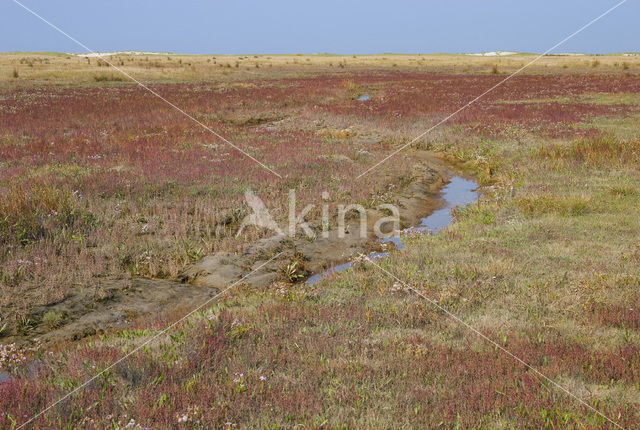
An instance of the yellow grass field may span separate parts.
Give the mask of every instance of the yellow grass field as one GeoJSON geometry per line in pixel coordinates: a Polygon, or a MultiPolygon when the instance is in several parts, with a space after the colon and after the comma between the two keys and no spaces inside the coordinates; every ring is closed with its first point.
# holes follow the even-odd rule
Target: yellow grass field
{"type": "MultiPolygon", "coordinates": [[[[316,54],[312,55],[185,55],[181,54],[155,55],[108,55],[102,60],[96,57],[88,58],[58,53],[1,53],[0,58],[0,81],[3,85],[20,82],[49,83],[81,83],[126,79],[107,65],[106,60],[141,81],[223,81],[252,78],[258,76],[289,76],[319,73],[336,73],[347,74],[354,71],[372,68],[393,68],[424,72],[468,73],[481,74],[511,74],[536,58],[537,54],[520,54],[492,57],[483,57],[461,54],[442,54],[408,55],[403,54],[345,55],[316,54]],[[18,73],[19,78],[14,78],[14,71],[18,73]]],[[[539,59],[525,70],[527,74],[559,73],[614,73],[621,72],[638,73],[640,69],[640,55],[548,55],[539,59]]]]}

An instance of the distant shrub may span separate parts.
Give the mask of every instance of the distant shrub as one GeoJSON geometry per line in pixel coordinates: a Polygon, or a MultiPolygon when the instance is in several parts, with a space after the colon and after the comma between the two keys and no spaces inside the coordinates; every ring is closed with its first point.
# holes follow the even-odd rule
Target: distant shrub
{"type": "Polygon", "coordinates": [[[492,67],[491,73],[494,74],[499,74],[499,71],[498,66],[494,64],[492,67]]]}
{"type": "Polygon", "coordinates": [[[17,79],[19,76],[18,70],[14,68],[12,74],[12,78],[17,79]]]}

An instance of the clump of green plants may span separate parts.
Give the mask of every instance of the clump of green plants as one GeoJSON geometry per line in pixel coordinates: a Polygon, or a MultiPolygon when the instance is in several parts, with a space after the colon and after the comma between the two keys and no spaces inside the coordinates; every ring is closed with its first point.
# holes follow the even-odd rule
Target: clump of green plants
{"type": "Polygon", "coordinates": [[[629,197],[638,195],[638,189],[630,186],[620,185],[614,185],[609,187],[609,193],[617,197],[629,197]]]}
{"type": "Polygon", "coordinates": [[[295,282],[300,279],[304,277],[304,275],[300,272],[300,268],[298,266],[298,262],[292,262],[285,267],[284,272],[286,279],[292,282],[295,282]]]}
{"type": "Polygon", "coordinates": [[[87,227],[92,227],[95,223],[95,217],[77,207],[78,200],[71,192],[42,184],[29,187],[16,186],[5,194],[0,202],[0,243],[26,245],[40,238],[59,233],[64,229],[71,230],[83,224],[87,227]]]}
{"type": "Polygon", "coordinates": [[[64,317],[63,313],[53,310],[45,312],[42,318],[42,323],[47,330],[52,330],[59,327],[64,317]]]}
{"type": "Polygon", "coordinates": [[[16,326],[16,330],[18,334],[23,335],[28,335],[31,330],[35,327],[35,324],[33,320],[27,316],[23,316],[17,320],[16,326]]]}
{"type": "Polygon", "coordinates": [[[279,268],[279,272],[284,281],[295,283],[305,278],[309,275],[309,271],[305,267],[304,261],[305,259],[303,255],[296,252],[293,257],[288,263],[284,264],[279,268]]]}
{"type": "Polygon", "coordinates": [[[535,195],[523,197],[516,199],[516,203],[521,212],[528,216],[535,216],[547,214],[556,214],[564,216],[578,216],[586,214],[590,208],[590,199],[578,196],[570,196],[562,197],[543,195],[535,195]]]}
{"type": "Polygon", "coordinates": [[[359,85],[354,81],[350,79],[342,81],[342,85],[345,89],[349,98],[355,100],[362,95],[371,92],[369,89],[363,86],[359,85]]]}
{"type": "Polygon", "coordinates": [[[543,158],[549,159],[559,164],[565,165],[571,163],[583,165],[594,168],[625,164],[633,164],[638,162],[640,158],[640,139],[621,139],[611,134],[599,134],[592,137],[587,137],[572,141],[570,144],[556,144],[550,146],[546,145],[537,150],[537,155],[543,158]]]}

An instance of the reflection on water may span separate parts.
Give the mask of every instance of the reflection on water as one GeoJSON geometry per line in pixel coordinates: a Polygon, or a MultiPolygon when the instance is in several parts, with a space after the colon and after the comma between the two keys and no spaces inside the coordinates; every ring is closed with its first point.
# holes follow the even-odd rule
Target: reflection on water
{"type": "MultiPolygon", "coordinates": [[[[421,219],[421,223],[418,226],[410,228],[411,231],[423,231],[434,234],[443,228],[451,224],[453,218],[450,210],[457,206],[463,206],[477,201],[477,192],[473,190],[477,188],[476,182],[459,177],[453,177],[450,182],[442,189],[442,197],[445,202],[445,206],[435,211],[427,217],[421,219]]],[[[398,240],[393,241],[400,250],[404,245],[398,240]]]]}
{"type": "MultiPolygon", "coordinates": [[[[457,206],[464,206],[477,200],[476,182],[459,177],[453,177],[449,183],[442,189],[441,196],[445,202],[445,206],[435,211],[430,215],[421,219],[421,223],[417,226],[411,227],[404,231],[419,231],[434,234],[443,228],[451,224],[453,218],[450,210],[457,206]]],[[[348,262],[343,264],[332,267],[322,273],[311,276],[306,280],[305,285],[311,285],[318,282],[328,275],[332,273],[341,271],[351,267],[352,263],[348,262]]],[[[385,239],[380,241],[394,243],[397,249],[402,249],[404,245],[401,240],[401,235],[385,239]]],[[[369,258],[375,259],[384,257],[387,253],[375,252],[369,254],[369,258]]]]}
{"type": "Polygon", "coordinates": [[[370,95],[368,94],[364,94],[360,96],[359,96],[357,100],[360,101],[365,101],[370,100],[370,95]]]}

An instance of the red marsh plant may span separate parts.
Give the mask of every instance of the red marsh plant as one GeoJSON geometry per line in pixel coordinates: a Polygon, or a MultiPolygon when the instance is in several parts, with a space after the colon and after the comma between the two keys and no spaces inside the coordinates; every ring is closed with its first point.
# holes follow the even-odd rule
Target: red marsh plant
{"type": "MultiPolygon", "coordinates": [[[[112,426],[133,420],[143,426],[180,427],[185,420],[198,420],[203,427],[220,427],[229,422],[238,426],[305,424],[311,426],[318,423],[377,426],[393,425],[431,427],[443,422],[465,427],[503,422],[518,426],[606,428],[608,423],[567,396],[559,394],[514,360],[506,359],[503,353],[448,325],[442,316],[419,304],[408,304],[390,296],[380,297],[376,284],[365,290],[353,290],[347,285],[326,290],[257,296],[255,305],[230,311],[208,311],[102,375],[65,402],[44,413],[34,422],[35,427],[112,426]],[[422,334],[425,327],[464,340],[464,347],[446,345],[422,334]],[[336,300],[357,292],[359,300],[336,300]]],[[[0,384],[0,423],[5,426],[21,422],[122,355],[120,339],[143,341],[150,332],[130,329],[94,342],[84,342],[76,348],[47,357],[36,378],[24,369],[15,371],[12,382],[0,384]]],[[[633,344],[602,351],[532,330],[517,333],[486,333],[519,357],[523,357],[553,379],[569,378],[602,386],[640,383],[639,350],[633,344]]],[[[605,402],[589,402],[627,427],[635,422],[638,413],[624,400],[613,397],[605,402]]]]}
{"type": "MultiPolygon", "coordinates": [[[[188,264],[210,252],[235,249],[265,233],[253,230],[238,240],[233,236],[246,208],[242,194],[249,187],[276,209],[273,215],[283,217],[289,188],[295,188],[301,204],[319,200],[322,191],[329,191],[334,199],[365,200],[389,183],[387,176],[372,176],[358,183],[345,180],[390,149],[384,145],[368,149],[371,155],[360,157],[348,137],[331,137],[311,129],[268,125],[294,113],[324,90],[324,82],[305,86],[303,81],[224,86],[214,85],[162,85],[154,88],[260,160],[285,175],[282,181],[148,93],[134,86],[58,88],[52,87],[10,89],[0,105],[0,195],[0,239],[4,245],[0,254],[2,287],[13,294],[3,294],[5,304],[16,305],[15,293],[36,286],[46,291],[37,298],[45,303],[63,298],[71,285],[88,285],[97,276],[123,276],[175,277],[188,264]]],[[[398,158],[382,169],[401,177],[408,167],[398,158]]],[[[25,299],[24,307],[35,305],[25,299]]]]}
{"type": "MultiPolygon", "coordinates": [[[[532,132],[557,136],[566,135],[573,130],[574,123],[587,120],[593,116],[612,115],[638,111],[636,106],[628,105],[610,105],[586,103],[552,102],[530,103],[526,100],[544,99],[592,92],[613,93],[626,91],[637,92],[640,87],[640,80],[634,76],[611,77],[601,76],[569,76],[542,75],[538,76],[516,76],[491,92],[452,119],[451,124],[473,124],[472,131],[486,133],[494,135],[506,127],[520,125],[532,132]]],[[[363,103],[345,98],[341,101],[328,103],[322,107],[329,111],[345,115],[353,111],[365,118],[378,118],[382,121],[394,122],[420,119],[435,123],[469,102],[505,78],[492,76],[417,74],[397,74],[397,78],[384,83],[376,82],[379,87],[371,100],[363,103]]],[[[355,77],[351,78],[351,85],[365,85],[372,81],[355,77]]]]}
{"type": "MultiPolygon", "coordinates": [[[[395,140],[388,140],[360,149],[349,134],[328,133],[314,126],[312,121],[328,119],[344,125],[364,123],[392,130],[415,127],[418,121],[437,121],[498,82],[501,77],[397,72],[353,72],[346,81],[343,76],[264,80],[226,84],[154,84],[154,89],[285,176],[280,180],[145,91],[132,85],[75,87],[23,87],[4,90],[0,110],[0,183],[1,205],[0,232],[4,247],[0,254],[3,288],[11,287],[13,293],[37,284],[49,291],[43,300],[60,300],[70,284],[86,285],[96,276],[133,276],[174,277],[190,262],[209,252],[237,249],[242,244],[234,237],[236,222],[243,217],[243,191],[249,187],[275,208],[285,207],[287,190],[295,187],[301,203],[316,201],[322,190],[349,201],[365,201],[388,184],[386,171],[401,176],[411,166],[400,157],[392,157],[377,175],[367,175],[362,181],[350,181],[354,171],[364,171],[369,164],[389,154],[395,140]],[[354,100],[354,93],[368,90],[372,97],[364,102],[354,100]],[[370,155],[357,155],[364,148],[370,155]]],[[[543,76],[516,76],[453,120],[470,133],[491,133],[516,125],[537,133],[566,132],[572,123],[588,117],[630,111],[632,107],[571,103],[517,103],[524,100],[599,92],[638,92],[640,83],[636,76],[543,76]]],[[[634,144],[603,143],[575,144],[569,157],[593,163],[600,157],[632,157],[634,144]]],[[[261,235],[255,230],[242,239],[250,242],[261,235]]],[[[566,157],[561,150],[550,149],[551,157],[566,157]]]]}
{"type": "MultiPolygon", "coordinates": [[[[285,202],[287,189],[296,188],[301,202],[315,200],[323,189],[358,202],[386,185],[383,175],[367,176],[364,182],[343,181],[369,162],[355,154],[349,136],[333,135],[296,127],[296,121],[338,114],[339,121],[346,124],[371,119],[376,124],[397,128],[421,118],[440,119],[499,81],[500,77],[392,72],[354,73],[346,80],[338,75],[225,84],[156,84],[154,89],[248,151],[253,156],[286,175],[281,181],[148,93],[133,85],[64,88],[35,87],[4,90],[0,113],[2,209],[3,273],[4,285],[35,281],[53,288],[64,276],[79,277],[75,282],[88,282],[92,276],[114,275],[175,276],[185,264],[206,253],[237,246],[232,236],[234,221],[242,217],[242,191],[249,186],[278,207],[285,202]],[[365,102],[354,100],[353,92],[370,91],[373,97],[365,102]],[[269,126],[283,117],[293,121],[291,126],[269,126]],[[131,236],[139,237],[135,244],[128,242],[131,236]]],[[[608,115],[629,108],[625,105],[535,103],[505,104],[498,101],[556,97],[587,92],[635,92],[640,84],[635,76],[516,76],[454,119],[459,124],[466,124],[470,132],[492,132],[517,123],[532,131],[569,130],[568,124],[592,115],[608,115]]],[[[574,147],[573,158],[605,153],[612,148],[574,147]]],[[[369,148],[369,161],[381,158],[391,149],[388,142],[369,148]]],[[[407,164],[394,157],[383,169],[400,172],[407,164]]]]}

